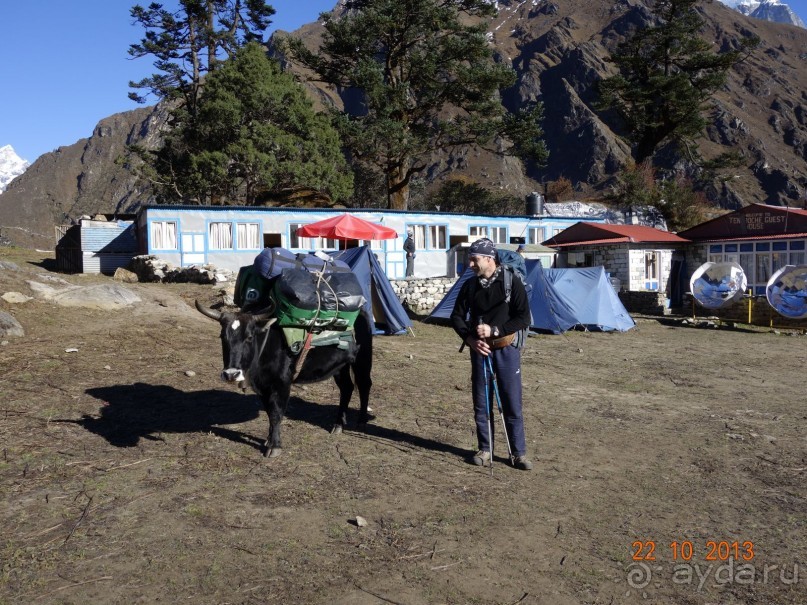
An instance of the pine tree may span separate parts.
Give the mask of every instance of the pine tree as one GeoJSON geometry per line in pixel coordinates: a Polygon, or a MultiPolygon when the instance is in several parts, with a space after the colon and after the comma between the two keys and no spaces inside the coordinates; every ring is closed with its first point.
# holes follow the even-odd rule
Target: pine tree
{"type": "Polygon", "coordinates": [[[253,42],[237,50],[234,56],[206,78],[204,92],[197,103],[197,116],[191,121],[185,107],[175,108],[173,115],[176,126],[165,138],[163,147],[150,157],[154,181],[160,183],[160,196],[163,201],[179,201],[206,204],[256,204],[265,193],[300,185],[325,192],[337,199],[345,199],[352,192],[352,176],[342,152],[339,136],[326,115],[316,113],[302,86],[289,75],[282,73],[278,64],[267,57],[264,47],[253,42]]]}
{"type": "Polygon", "coordinates": [[[497,92],[514,84],[515,75],[512,69],[493,60],[492,50],[485,36],[485,20],[494,14],[496,8],[486,0],[349,0],[345,3],[346,13],[339,18],[327,13],[323,15],[325,31],[322,45],[316,53],[309,51],[300,40],[291,40],[288,46],[291,56],[313,70],[326,82],[360,92],[362,109],[354,115],[341,114],[337,122],[353,161],[374,166],[385,175],[389,208],[407,209],[411,179],[426,169],[428,157],[435,152],[467,145],[490,145],[511,134],[506,152],[530,156],[540,163],[547,157],[546,149],[540,140],[542,108],[539,103],[521,116],[506,115],[497,92]]]}
{"type": "Polygon", "coordinates": [[[707,123],[704,113],[711,105],[711,96],[725,83],[728,70],[756,45],[757,40],[749,38],[738,44],[736,49],[717,53],[711,52],[711,45],[699,36],[704,22],[697,10],[698,0],[657,0],[652,7],[656,24],[637,31],[610,57],[620,73],[600,82],[600,109],[615,109],[623,121],[637,165],[648,159],[665,143],[672,143],[691,160],[699,161],[696,141],[703,133],[707,123]]]}
{"type": "Polygon", "coordinates": [[[206,74],[213,71],[239,48],[250,41],[262,41],[263,33],[270,23],[269,19],[276,11],[262,0],[179,0],[179,10],[170,11],[154,1],[146,8],[136,4],[130,11],[133,21],[145,27],[145,36],[139,43],[130,45],[129,54],[132,58],[155,57],[154,65],[158,73],[128,85],[134,90],[128,96],[136,102],[145,103],[149,94],[139,95],[135,90],[143,90],[159,99],[178,99],[192,117],[196,115],[196,104],[201,94],[202,81],[206,74]]]}

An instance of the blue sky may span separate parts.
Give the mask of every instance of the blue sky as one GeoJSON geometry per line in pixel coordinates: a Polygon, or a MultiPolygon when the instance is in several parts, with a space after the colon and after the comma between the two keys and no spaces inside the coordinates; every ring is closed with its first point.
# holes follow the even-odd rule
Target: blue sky
{"type": "MultiPolygon", "coordinates": [[[[132,24],[129,12],[136,0],[0,0],[0,146],[11,144],[20,157],[32,162],[40,155],[90,136],[97,122],[112,114],[133,109],[139,106],[128,99],[128,81],[140,79],[154,72],[150,58],[131,60],[127,54],[128,46],[142,39],[143,29],[132,24]]],[[[290,31],[317,18],[319,13],[333,8],[338,0],[269,0],[276,11],[270,31],[276,28],[290,31]]],[[[807,0],[789,0],[788,5],[807,22],[807,0]]],[[[166,7],[175,4],[173,0],[165,0],[166,7]]],[[[148,5],[150,0],[141,0],[140,5],[148,5]]]]}
{"type": "MultiPolygon", "coordinates": [[[[136,4],[148,6],[150,0],[0,0],[0,147],[10,144],[20,157],[32,162],[40,155],[90,136],[97,122],[112,114],[137,108],[137,104],[128,99],[128,81],[136,81],[155,72],[150,58],[130,59],[127,53],[130,44],[139,42],[145,30],[131,22],[130,8],[136,4]]],[[[338,0],[268,0],[276,11],[270,29],[292,30],[317,19],[319,13],[331,10],[338,0]]],[[[176,4],[174,0],[164,0],[166,8],[176,4]]]]}

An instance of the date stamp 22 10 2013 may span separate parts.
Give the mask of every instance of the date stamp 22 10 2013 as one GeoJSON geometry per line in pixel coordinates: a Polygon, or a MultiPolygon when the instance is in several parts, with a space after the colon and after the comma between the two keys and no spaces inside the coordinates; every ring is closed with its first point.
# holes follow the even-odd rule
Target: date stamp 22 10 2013
{"type": "MultiPolygon", "coordinates": [[[[738,561],[752,561],[756,555],[753,542],[749,541],[710,540],[694,542],[690,540],[673,540],[666,545],[666,551],[673,561],[690,561],[694,558],[709,561],[726,561],[730,559],[738,561]]],[[[665,547],[654,540],[637,540],[631,543],[632,555],[632,561],[655,561],[664,556],[665,547]]]]}

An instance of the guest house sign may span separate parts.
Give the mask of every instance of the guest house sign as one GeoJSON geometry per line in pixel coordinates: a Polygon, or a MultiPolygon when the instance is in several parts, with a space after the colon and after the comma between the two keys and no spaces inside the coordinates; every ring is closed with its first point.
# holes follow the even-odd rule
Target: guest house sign
{"type": "Polygon", "coordinates": [[[775,227],[780,233],[788,218],[786,214],[774,214],[768,211],[761,212],[751,212],[741,215],[727,216],[728,223],[733,227],[737,229],[744,229],[747,231],[764,233],[768,228],[775,227]]]}
{"type": "Polygon", "coordinates": [[[682,237],[693,240],[728,240],[764,237],[786,237],[791,234],[798,236],[807,233],[807,211],[798,209],[758,204],[752,204],[729,214],[717,218],[687,230],[678,234],[682,237]]]}

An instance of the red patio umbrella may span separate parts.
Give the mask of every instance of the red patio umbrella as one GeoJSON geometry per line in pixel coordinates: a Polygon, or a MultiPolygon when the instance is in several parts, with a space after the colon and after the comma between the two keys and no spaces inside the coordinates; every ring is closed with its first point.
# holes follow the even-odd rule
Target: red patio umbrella
{"type": "Polygon", "coordinates": [[[397,230],[361,219],[349,214],[343,214],[306,225],[297,230],[297,235],[301,237],[324,237],[329,239],[346,240],[374,240],[393,239],[398,237],[397,230]]]}

